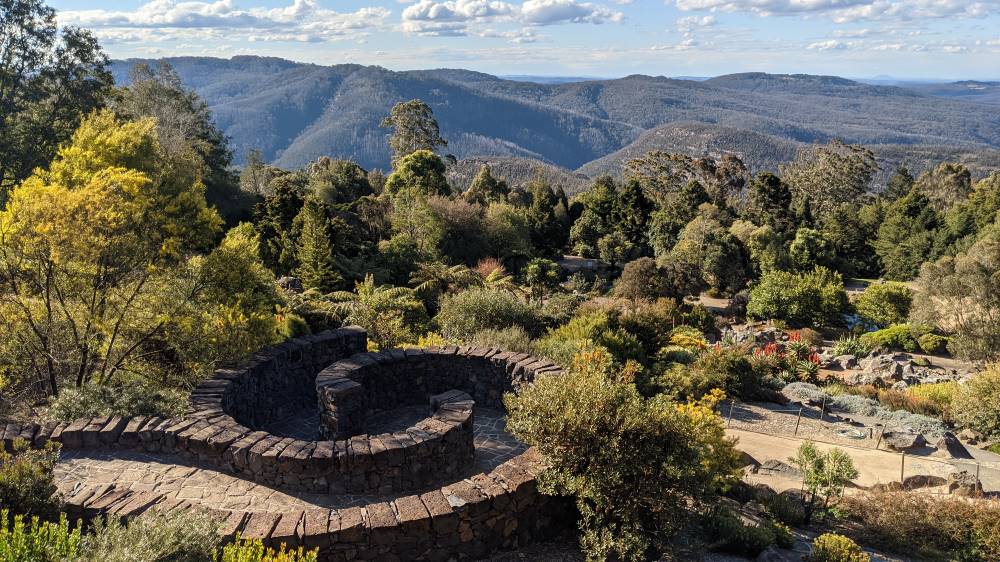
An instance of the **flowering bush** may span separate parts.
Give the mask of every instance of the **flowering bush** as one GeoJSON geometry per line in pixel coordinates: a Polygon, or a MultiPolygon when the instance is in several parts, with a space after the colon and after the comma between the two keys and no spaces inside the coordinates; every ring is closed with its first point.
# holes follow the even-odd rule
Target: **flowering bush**
{"type": "Polygon", "coordinates": [[[870,558],[853,540],[841,535],[827,533],[816,538],[813,543],[813,550],[809,558],[809,562],[869,562],[870,558]]]}

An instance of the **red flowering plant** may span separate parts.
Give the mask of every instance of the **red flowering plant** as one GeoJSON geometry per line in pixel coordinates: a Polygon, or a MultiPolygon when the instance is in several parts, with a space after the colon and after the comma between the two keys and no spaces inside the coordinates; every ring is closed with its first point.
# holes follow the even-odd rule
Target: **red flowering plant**
{"type": "Polygon", "coordinates": [[[762,347],[753,348],[752,360],[756,368],[763,374],[773,376],[785,382],[803,381],[808,382],[815,382],[819,371],[820,358],[816,350],[804,341],[800,333],[796,332],[790,332],[784,345],[774,342],[769,342],[762,347]]]}

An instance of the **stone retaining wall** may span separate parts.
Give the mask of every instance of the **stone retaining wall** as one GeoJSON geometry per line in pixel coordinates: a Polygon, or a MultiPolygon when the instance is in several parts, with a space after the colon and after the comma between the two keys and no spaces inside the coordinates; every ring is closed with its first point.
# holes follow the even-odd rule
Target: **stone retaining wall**
{"type": "MultiPolygon", "coordinates": [[[[324,492],[421,490],[430,476],[420,465],[437,464],[435,479],[466,466],[471,437],[473,403],[502,408],[502,394],[540,375],[560,372],[556,365],[521,354],[469,347],[356,354],[367,345],[363,330],[347,328],[291,341],[254,355],[250,361],[235,368],[221,369],[192,393],[190,414],[177,419],[101,417],[60,423],[28,424],[0,422],[0,445],[9,451],[15,439],[24,439],[38,448],[53,440],[67,449],[132,449],[179,454],[281,489],[324,492]],[[295,408],[316,407],[319,393],[355,377],[365,382],[361,385],[366,412],[431,401],[435,413],[406,431],[377,436],[359,435],[336,441],[304,441],[272,435],[258,428],[292,411],[282,400],[294,402],[295,408]]],[[[226,534],[260,538],[275,546],[281,543],[321,548],[321,562],[356,560],[439,560],[476,558],[499,548],[514,548],[549,535],[553,528],[568,523],[564,503],[536,492],[535,477],[542,468],[541,458],[531,449],[490,471],[459,480],[432,491],[343,510],[315,509],[287,514],[212,510],[225,522],[226,534]]],[[[193,504],[148,492],[136,493],[109,485],[75,490],[67,503],[82,515],[115,513],[128,517],[152,509],[187,509],[193,504]]]]}
{"type": "MultiPolygon", "coordinates": [[[[495,551],[515,549],[534,542],[548,539],[569,528],[573,522],[572,508],[566,499],[542,495],[538,490],[535,479],[544,466],[533,448],[490,471],[423,493],[410,495],[389,501],[342,509],[318,508],[277,513],[207,509],[220,521],[223,536],[230,540],[238,534],[245,538],[263,540],[266,545],[277,548],[281,545],[319,549],[319,562],[343,562],[361,560],[398,561],[477,560],[495,551]]],[[[151,511],[165,512],[196,508],[189,501],[164,497],[154,492],[135,492],[119,489],[112,484],[76,490],[66,500],[67,510],[73,518],[80,517],[88,520],[106,514],[115,514],[126,519],[151,511]]]]}
{"type": "Polygon", "coordinates": [[[560,370],[553,363],[526,355],[472,347],[445,347],[441,348],[397,350],[358,354],[324,368],[315,378],[315,386],[319,401],[321,431],[325,438],[343,439],[362,433],[368,416],[403,406],[423,403],[429,396],[456,389],[471,395],[478,405],[503,410],[502,396],[526,380],[532,380],[535,374],[560,370]]]}
{"type": "Polygon", "coordinates": [[[316,335],[292,339],[254,354],[248,361],[231,368],[217,370],[212,378],[198,387],[192,395],[192,405],[199,410],[221,409],[240,423],[257,430],[272,422],[286,418],[307,408],[315,408],[316,397],[313,391],[316,373],[340,359],[366,351],[368,338],[362,328],[350,327],[324,332],[316,335]],[[219,390],[224,390],[220,404],[219,390]]]}

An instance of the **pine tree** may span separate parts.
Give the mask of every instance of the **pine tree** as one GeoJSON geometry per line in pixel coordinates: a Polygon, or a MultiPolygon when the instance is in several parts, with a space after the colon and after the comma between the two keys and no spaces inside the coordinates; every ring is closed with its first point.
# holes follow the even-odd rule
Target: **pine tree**
{"type": "Polygon", "coordinates": [[[757,224],[770,226],[777,233],[783,236],[790,235],[794,229],[794,217],[791,209],[793,197],[789,187],[778,177],[768,172],[761,172],[752,182],[750,188],[750,204],[752,217],[757,224]]]}
{"type": "Polygon", "coordinates": [[[646,246],[646,235],[648,222],[653,209],[653,203],[644,195],[640,183],[633,180],[626,183],[619,194],[614,216],[615,228],[619,231],[634,245],[641,248],[646,246]]]}
{"type": "Polygon", "coordinates": [[[904,197],[909,193],[915,182],[915,178],[911,174],[906,166],[900,165],[888,182],[885,189],[882,193],[882,196],[890,201],[895,201],[904,197]]]}
{"type": "Polygon", "coordinates": [[[568,233],[556,216],[555,209],[560,201],[548,183],[543,179],[536,179],[530,183],[529,188],[531,195],[531,204],[529,208],[529,215],[531,223],[531,237],[533,245],[546,255],[553,256],[559,254],[568,241],[568,233]]]}
{"type": "Polygon", "coordinates": [[[307,200],[296,220],[302,225],[297,248],[298,267],[294,270],[306,289],[315,289],[325,292],[333,291],[343,280],[339,273],[333,256],[331,240],[327,230],[328,221],[321,205],[317,201],[307,200]]]}

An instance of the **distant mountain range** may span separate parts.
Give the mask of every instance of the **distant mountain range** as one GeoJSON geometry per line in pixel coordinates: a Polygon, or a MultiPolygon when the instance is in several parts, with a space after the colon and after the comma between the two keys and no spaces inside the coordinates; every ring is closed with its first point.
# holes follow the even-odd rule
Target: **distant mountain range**
{"type": "MultiPolygon", "coordinates": [[[[623,160],[656,148],[695,155],[737,153],[755,170],[772,169],[794,157],[799,147],[836,138],[872,146],[887,168],[903,161],[918,171],[945,159],[962,160],[977,169],[1000,166],[1000,83],[972,82],[894,86],[871,85],[836,77],[804,75],[734,74],[699,81],[638,75],[606,80],[551,79],[547,82],[504,79],[474,71],[446,69],[398,72],[371,66],[347,65],[321,66],[271,58],[242,56],[229,59],[190,57],[168,58],[185,84],[205,98],[220,128],[228,135],[239,162],[255,147],[276,165],[294,168],[323,155],[352,159],[367,168],[388,168],[387,132],[378,125],[394,103],[419,97],[431,105],[449,143],[448,152],[469,161],[451,172],[458,183],[471,176],[464,170],[481,160],[493,161],[521,180],[541,170],[573,192],[595,173],[618,173],[623,160]]],[[[137,60],[114,61],[112,69],[119,84],[127,81],[128,70],[137,60]]]]}

